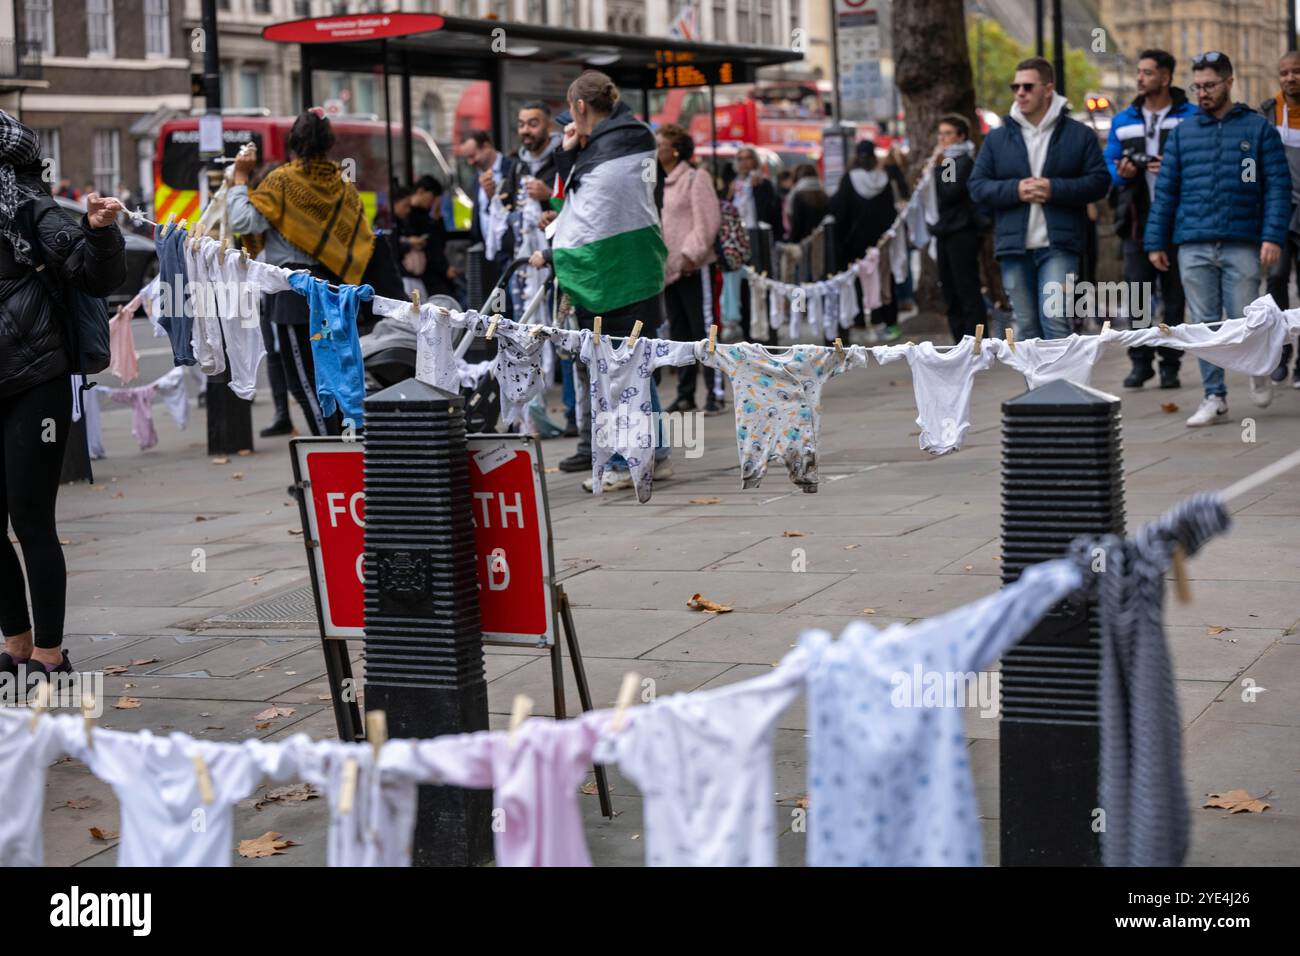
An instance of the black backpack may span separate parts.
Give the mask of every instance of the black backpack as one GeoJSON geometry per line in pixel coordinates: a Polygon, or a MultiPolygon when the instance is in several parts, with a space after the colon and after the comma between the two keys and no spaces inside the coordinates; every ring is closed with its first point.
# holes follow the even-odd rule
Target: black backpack
{"type": "Polygon", "coordinates": [[[37,205],[45,202],[62,216],[62,209],[51,199],[38,198],[35,202],[25,204],[24,233],[29,239],[35,275],[49,296],[53,305],[62,315],[68,336],[70,373],[88,375],[104,371],[110,363],[109,328],[109,310],[104,299],[88,295],[69,284],[62,283],[54,271],[45,263],[35,224],[37,205]]]}

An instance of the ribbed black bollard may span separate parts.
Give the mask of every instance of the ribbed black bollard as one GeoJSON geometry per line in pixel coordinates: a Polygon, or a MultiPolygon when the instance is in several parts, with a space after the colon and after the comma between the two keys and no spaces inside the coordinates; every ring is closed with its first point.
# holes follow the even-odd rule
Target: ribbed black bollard
{"type": "MultiPolygon", "coordinates": [[[[365,496],[365,708],[385,711],[390,737],[427,737],[488,729],[488,708],[482,651],[475,547],[463,400],[411,378],[371,396],[365,400],[364,492],[365,496]]],[[[483,864],[492,860],[491,792],[438,786],[421,789],[413,851],[413,864],[458,866],[483,864]]]]}
{"type": "MultiPolygon", "coordinates": [[[[1097,865],[1099,861],[1097,794],[1099,729],[1098,696],[1100,642],[1094,606],[1090,601],[1063,602],[1002,659],[1000,743],[1000,861],[1002,865],[1097,865]]],[[[1062,556],[1073,538],[1082,534],[1125,533],[1119,399],[1066,381],[1054,381],[1003,403],[1003,583],[1014,582],[1028,565],[1062,556]]]]}

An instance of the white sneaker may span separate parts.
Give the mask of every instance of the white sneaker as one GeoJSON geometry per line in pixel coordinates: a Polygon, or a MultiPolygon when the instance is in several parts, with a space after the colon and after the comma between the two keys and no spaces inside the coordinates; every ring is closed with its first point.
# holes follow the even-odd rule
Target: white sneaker
{"type": "MultiPolygon", "coordinates": [[[[607,468],[602,479],[602,493],[633,488],[633,483],[630,472],[617,470],[613,468],[607,468]]],[[[585,491],[593,492],[594,484],[593,479],[589,477],[583,481],[582,486],[585,491]]]]}
{"type": "Polygon", "coordinates": [[[1271,379],[1267,376],[1252,376],[1249,380],[1249,386],[1250,398],[1254,405],[1261,408],[1268,407],[1273,399],[1273,389],[1271,379]]]}
{"type": "Polygon", "coordinates": [[[672,478],[674,473],[671,458],[665,458],[655,460],[653,472],[653,479],[656,481],[672,478]]]}
{"type": "Polygon", "coordinates": [[[1202,402],[1195,413],[1186,420],[1186,424],[1191,427],[1195,427],[1211,425],[1229,421],[1227,414],[1228,410],[1226,400],[1220,396],[1207,396],[1202,402]]]}

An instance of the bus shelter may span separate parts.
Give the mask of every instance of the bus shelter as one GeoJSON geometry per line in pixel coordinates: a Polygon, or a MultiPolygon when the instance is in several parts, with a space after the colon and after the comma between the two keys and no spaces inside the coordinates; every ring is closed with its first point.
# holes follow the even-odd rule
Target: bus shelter
{"type": "Polygon", "coordinates": [[[649,121],[651,91],[708,89],[711,124],[714,111],[714,86],[755,82],[758,68],[802,60],[802,54],[789,49],[758,46],[697,42],[674,38],[638,36],[519,23],[424,14],[380,13],[299,19],[264,27],[263,38],[273,42],[300,44],[300,95],[303,109],[315,104],[313,75],[319,71],[377,72],[382,75],[385,123],[388,127],[388,177],[391,184],[399,171],[407,182],[414,179],[411,77],[429,77],[489,82],[490,128],[494,142],[505,149],[508,117],[524,102],[537,99],[562,100],[569,84],[583,69],[596,68],[611,76],[633,108],[649,121]],[[400,143],[394,143],[390,77],[398,77],[400,143]]]}

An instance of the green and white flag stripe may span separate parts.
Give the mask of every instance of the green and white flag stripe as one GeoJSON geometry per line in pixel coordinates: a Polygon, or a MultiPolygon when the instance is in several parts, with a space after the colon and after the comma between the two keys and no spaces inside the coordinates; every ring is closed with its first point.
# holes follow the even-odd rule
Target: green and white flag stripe
{"type": "Polygon", "coordinates": [[[649,298],[662,290],[666,248],[663,241],[654,196],[656,160],[652,149],[606,158],[582,172],[579,187],[566,195],[553,243],[553,263],[561,284],[576,304],[595,312],[609,311],[649,298]]]}

